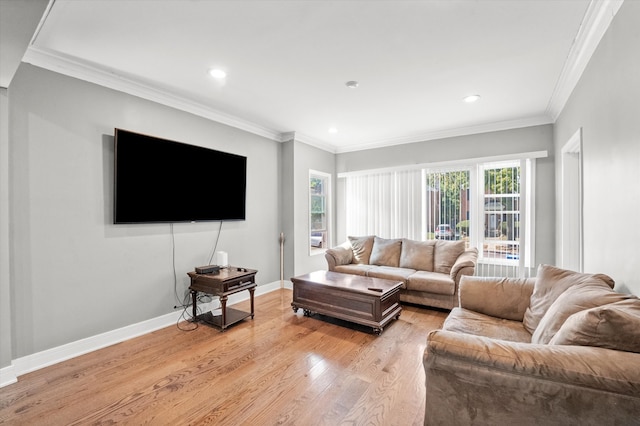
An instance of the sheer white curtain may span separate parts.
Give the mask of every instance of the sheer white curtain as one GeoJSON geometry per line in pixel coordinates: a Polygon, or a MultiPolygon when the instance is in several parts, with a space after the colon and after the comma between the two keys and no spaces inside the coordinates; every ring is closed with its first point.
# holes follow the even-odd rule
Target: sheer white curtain
{"type": "Polygon", "coordinates": [[[425,238],[422,226],[422,170],[410,170],[383,172],[377,172],[369,174],[350,175],[345,177],[346,219],[346,233],[351,236],[376,235],[383,238],[406,238],[420,240],[425,238]]]}

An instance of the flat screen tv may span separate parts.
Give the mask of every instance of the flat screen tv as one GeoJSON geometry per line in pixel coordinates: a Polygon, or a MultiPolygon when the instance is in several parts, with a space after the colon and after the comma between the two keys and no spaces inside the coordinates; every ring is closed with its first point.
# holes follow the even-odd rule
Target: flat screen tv
{"type": "Polygon", "coordinates": [[[246,157],[211,149],[141,134],[121,129],[115,129],[114,210],[114,224],[245,220],[246,192],[246,157]]]}

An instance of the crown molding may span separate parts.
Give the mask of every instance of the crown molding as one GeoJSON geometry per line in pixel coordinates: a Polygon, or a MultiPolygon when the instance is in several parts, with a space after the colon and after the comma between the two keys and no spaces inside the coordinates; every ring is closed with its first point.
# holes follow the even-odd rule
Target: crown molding
{"type": "Polygon", "coordinates": [[[281,133],[229,114],[220,111],[203,104],[163,89],[117,73],[86,61],[47,50],[30,46],[27,50],[22,61],[45,69],[145,99],[199,116],[276,141],[281,141],[281,133]]]}
{"type": "Polygon", "coordinates": [[[622,4],[624,0],[591,0],[580,27],[571,47],[560,76],[557,82],[547,107],[546,112],[555,122],[561,113],[573,90],[576,86],[599,43],[622,4]]]}
{"type": "Polygon", "coordinates": [[[546,114],[541,116],[531,117],[521,119],[495,122],[472,126],[439,130],[412,136],[392,139],[386,139],[374,142],[350,145],[336,150],[336,153],[342,153],[372,149],[381,148],[392,146],[429,141],[448,138],[506,130],[554,123],[546,114]]]}
{"type": "Polygon", "coordinates": [[[337,147],[334,145],[325,142],[316,138],[303,134],[299,132],[295,132],[295,140],[305,144],[328,152],[333,154],[337,153],[337,147]]]}

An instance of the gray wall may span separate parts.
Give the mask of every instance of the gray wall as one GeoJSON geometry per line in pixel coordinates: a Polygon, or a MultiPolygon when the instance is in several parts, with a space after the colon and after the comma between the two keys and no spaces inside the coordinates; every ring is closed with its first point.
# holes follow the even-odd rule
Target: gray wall
{"type": "MultiPolygon", "coordinates": [[[[332,175],[332,184],[335,189],[335,155],[326,151],[296,141],[294,155],[294,191],[293,198],[295,202],[294,222],[295,230],[295,249],[294,274],[298,275],[307,273],[315,270],[326,269],[327,265],[323,254],[309,255],[309,239],[310,215],[309,204],[309,173],[310,169],[332,175]]],[[[332,213],[332,225],[335,230],[335,213],[332,213]]],[[[335,232],[332,228],[330,238],[333,243],[335,232]]],[[[332,193],[336,192],[332,188],[332,193]]],[[[330,207],[334,210],[334,206],[330,207]]]]}
{"type": "Polygon", "coordinates": [[[11,339],[12,333],[11,329],[10,278],[10,260],[9,249],[10,245],[9,218],[9,166],[8,153],[9,149],[8,134],[8,101],[6,89],[0,89],[0,337],[0,369],[11,365],[12,355],[11,339]]]}
{"type": "MultiPolygon", "coordinates": [[[[285,233],[285,279],[317,270],[326,269],[327,265],[323,254],[310,255],[309,250],[309,171],[313,170],[323,172],[332,175],[332,194],[335,194],[335,155],[293,139],[283,143],[282,152],[283,167],[282,198],[282,228],[285,233]]],[[[335,212],[335,206],[331,206],[332,214],[331,244],[335,241],[335,229],[336,225],[335,212]]]]}
{"type": "Polygon", "coordinates": [[[283,278],[286,280],[295,275],[295,222],[294,218],[295,214],[294,185],[294,153],[295,141],[292,139],[282,143],[281,148],[281,156],[282,166],[281,173],[282,177],[281,188],[281,229],[284,234],[284,258],[283,262],[284,266],[283,278]]]}
{"type": "Polygon", "coordinates": [[[554,137],[557,155],[562,147],[580,127],[583,132],[584,238],[584,271],[607,273],[617,281],[616,289],[640,295],[640,279],[637,266],[640,255],[640,228],[638,221],[640,214],[640,109],[638,102],[640,95],[640,1],[625,1],[606,32],[554,127],[554,137]]]}
{"type": "MultiPolygon", "coordinates": [[[[536,163],[536,197],[535,201],[536,211],[536,243],[535,264],[544,263],[553,264],[555,260],[555,239],[554,235],[555,221],[553,125],[542,125],[529,127],[428,141],[362,151],[338,154],[336,162],[336,173],[408,165],[430,163],[540,151],[548,151],[549,157],[538,159],[536,163]]],[[[344,185],[339,181],[337,197],[338,228],[337,233],[338,242],[346,240],[344,201],[344,185]]]]}
{"type": "MultiPolygon", "coordinates": [[[[9,88],[10,119],[9,123],[10,173],[11,266],[13,359],[169,313],[175,304],[172,262],[172,241],[169,224],[113,225],[112,208],[113,152],[113,128],[117,127],[248,156],[247,220],[224,223],[217,250],[228,251],[230,263],[258,269],[258,285],[279,280],[279,143],[236,129],[119,92],[27,65],[22,63],[9,88]]],[[[174,225],[178,294],[183,295],[189,282],[186,272],[207,262],[217,234],[218,222],[174,225]]],[[[211,196],[224,200],[224,182],[211,182],[211,196]]]]}

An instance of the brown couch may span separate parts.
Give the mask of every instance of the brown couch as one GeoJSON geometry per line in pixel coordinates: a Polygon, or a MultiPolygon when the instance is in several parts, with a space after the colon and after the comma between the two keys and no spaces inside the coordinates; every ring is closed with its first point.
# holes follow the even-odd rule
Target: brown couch
{"type": "Polygon", "coordinates": [[[430,332],[423,360],[426,377],[426,396],[425,425],[640,425],[640,300],[636,296],[613,292],[613,280],[605,275],[582,274],[545,265],[540,265],[536,278],[523,279],[463,277],[459,288],[460,306],[452,310],[440,330],[430,332]]]}
{"type": "Polygon", "coordinates": [[[418,241],[407,239],[384,239],[374,236],[349,237],[349,241],[326,251],[325,255],[329,271],[402,281],[403,285],[400,295],[401,301],[435,307],[449,309],[458,305],[458,285],[462,276],[474,274],[478,254],[475,248],[465,250],[465,242],[440,240],[418,241]]]}

